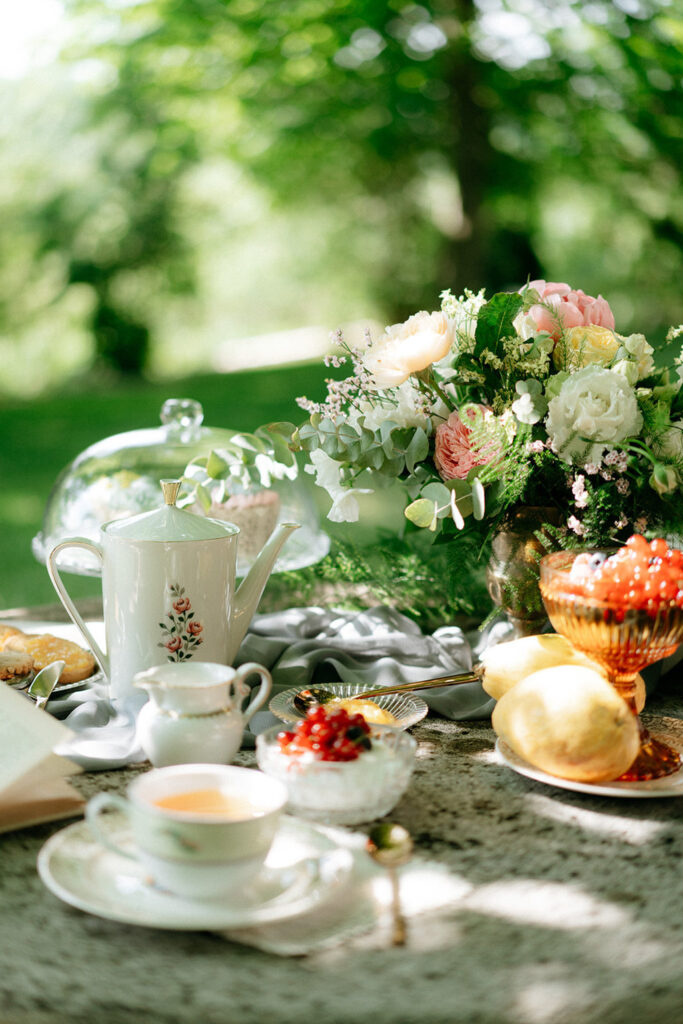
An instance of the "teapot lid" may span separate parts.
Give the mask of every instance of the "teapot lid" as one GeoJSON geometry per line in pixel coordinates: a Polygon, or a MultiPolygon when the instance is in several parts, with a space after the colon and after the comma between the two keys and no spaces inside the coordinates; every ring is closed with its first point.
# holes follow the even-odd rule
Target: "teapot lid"
{"type": "Polygon", "coordinates": [[[112,522],[102,527],[108,536],[122,537],[129,540],[173,542],[211,540],[239,534],[239,529],[231,523],[208,518],[186,510],[177,508],[175,504],[181,484],[181,480],[160,480],[165,504],[155,510],[112,522]]]}

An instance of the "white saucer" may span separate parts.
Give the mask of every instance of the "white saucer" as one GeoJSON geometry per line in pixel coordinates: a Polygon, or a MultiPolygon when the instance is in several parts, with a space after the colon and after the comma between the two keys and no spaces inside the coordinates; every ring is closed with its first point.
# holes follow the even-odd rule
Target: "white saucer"
{"type": "MultiPolygon", "coordinates": [[[[163,929],[182,930],[221,930],[253,926],[295,917],[327,899],[349,878],[353,860],[351,851],[341,848],[312,824],[286,816],[274,841],[263,871],[247,888],[231,896],[204,902],[186,899],[156,888],[150,881],[141,865],[107,850],[94,839],[85,821],[72,824],[51,837],[41,849],[38,859],[38,872],[44,884],[59,898],[70,905],[100,917],[124,923],[163,929]]],[[[120,817],[111,827],[112,833],[122,845],[134,846],[125,820],[120,817]]]]}
{"type": "Polygon", "coordinates": [[[502,740],[498,739],[495,746],[496,751],[503,762],[514,771],[533,780],[559,788],[601,796],[607,796],[625,798],[654,798],[683,796],[683,767],[670,776],[647,781],[591,783],[559,778],[534,767],[510,749],[502,740]]]}

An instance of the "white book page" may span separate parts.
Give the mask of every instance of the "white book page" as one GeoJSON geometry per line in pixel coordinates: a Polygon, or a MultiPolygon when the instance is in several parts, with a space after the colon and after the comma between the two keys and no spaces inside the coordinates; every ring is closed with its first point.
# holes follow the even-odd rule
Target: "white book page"
{"type": "Polygon", "coordinates": [[[71,730],[42,709],[37,709],[33,702],[7,685],[0,683],[0,793],[14,784],[42,762],[51,757],[53,748],[71,736],[71,730]]]}

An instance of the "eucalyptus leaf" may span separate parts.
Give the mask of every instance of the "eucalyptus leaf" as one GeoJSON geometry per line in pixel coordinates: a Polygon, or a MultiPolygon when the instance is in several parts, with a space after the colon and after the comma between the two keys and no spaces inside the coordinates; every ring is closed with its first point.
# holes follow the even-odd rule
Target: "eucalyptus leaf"
{"type": "Polygon", "coordinates": [[[308,424],[303,424],[298,431],[298,441],[302,450],[309,452],[316,450],[320,447],[320,437],[317,429],[308,424]]]}
{"type": "Polygon", "coordinates": [[[455,492],[451,490],[450,497],[450,508],[451,516],[455,525],[458,530],[462,530],[464,528],[465,524],[464,518],[457,504],[455,492]]]}
{"type": "Polygon", "coordinates": [[[254,434],[244,433],[233,435],[232,441],[242,449],[246,451],[258,454],[267,453],[269,447],[254,434]]]}
{"type": "Polygon", "coordinates": [[[413,473],[416,463],[422,462],[427,456],[429,451],[429,441],[427,435],[423,429],[418,426],[415,430],[406,450],[405,456],[406,462],[406,467],[409,473],[413,473]]]}
{"type": "Polygon", "coordinates": [[[472,491],[473,513],[474,519],[478,521],[483,520],[485,513],[485,490],[479,478],[475,478],[472,482],[472,491]]]}
{"type": "Polygon", "coordinates": [[[390,438],[394,430],[398,429],[398,424],[389,418],[388,418],[380,424],[379,431],[380,439],[383,443],[390,438]]]}
{"type": "Polygon", "coordinates": [[[206,471],[209,477],[216,479],[223,479],[229,472],[230,466],[227,460],[219,455],[214,449],[209,454],[206,465],[206,471]]]}
{"type": "Polygon", "coordinates": [[[450,502],[450,491],[443,483],[437,482],[432,482],[422,489],[422,496],[436,502],[441,506],[449,506],[450,502]]]}
{"type": "Polygon", "coordinates": [[[287,440],[281,435],[275,434],[272,438],[273,453],[277,462],[289,467],[295,463],[295,458],[287,440]]]}
{"type": "Polygon", "coordinates": [[[405,458],[401,455],[390,459],[386,459],[380,471],[385,474],[389,474],[395,477],[399,477],[405,468],[405,458]]]}
{"type": "Polygon", "coordinates": [[[208,512],[212,504],[212,499],[210,494],[206,487],[201,484],[197,484],[195,491],[195,497],[206,514],[208,512]]]}
{"type": "Polygon", "coordinates": [[[430,528],[435,516],[435,502],[429,500],[425,498],[420,498],[408,505],[404,511],[405,517],[419,527],[424,528],[430,528]]]}

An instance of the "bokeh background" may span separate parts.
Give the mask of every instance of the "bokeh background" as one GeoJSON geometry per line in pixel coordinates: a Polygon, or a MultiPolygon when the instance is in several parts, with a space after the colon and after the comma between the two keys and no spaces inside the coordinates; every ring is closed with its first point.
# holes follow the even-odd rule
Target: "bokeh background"
{"type": "Polygon", "coordinates": [[[565,281],[610,300],[620,332],[642,331],[659,347],[681,311],[683,15],[680,0],[429,0],[419,4],[355,0],[23,0],[0,9],[0,473],[0,608],[52,599],[51,584],[29,550],[52,484],[60,469],[87,445],[111,433],[157,424],[162,399],[186,395],[201,400],[210,425],[252,429],[265,421],[299,419],[295,395],[321,396],[326,371],[319,363],[331,330],[397,322],[419,309],[437,309],[441,290],[517,288],[531,277],[565,281]]]}

